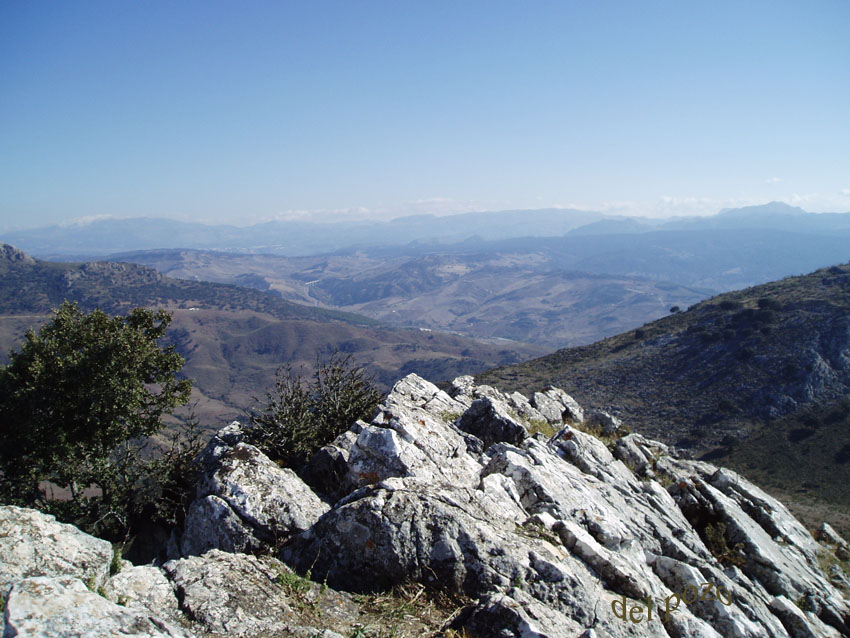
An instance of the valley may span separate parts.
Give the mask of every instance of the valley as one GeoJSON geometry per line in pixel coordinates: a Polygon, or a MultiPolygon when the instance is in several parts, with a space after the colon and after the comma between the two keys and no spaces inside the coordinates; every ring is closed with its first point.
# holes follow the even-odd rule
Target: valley
{"type": "Polygon", "coordinates": [[[117,315],[137,306],[164,308],[174,315],[169,334],[187,362],[182,373],[195,381],[194,397],[196,414],[207,429],[214,429],[236,418],[242,418],[273,382],[275,370],[286,362],[310,375],[317,360],[336,351],[352,355],[354,361],[366,367],[383,390],[409,371],[437,380],[449,380],[461,374],[478,372],[495,365],[515,363],[546,352],[544,347],[503,341],[489,342],[436,332],[388,327],[356,315],[293,304],[269,293],[231,285],[171,279],[148,267],[104,262],[66,263],[40,261],[6,245],[0,254],[0,346],[4,355],[19,344],[27,330],[44,324],[64,299],[77,302],[87,312],[97,307],[117,315]]]}

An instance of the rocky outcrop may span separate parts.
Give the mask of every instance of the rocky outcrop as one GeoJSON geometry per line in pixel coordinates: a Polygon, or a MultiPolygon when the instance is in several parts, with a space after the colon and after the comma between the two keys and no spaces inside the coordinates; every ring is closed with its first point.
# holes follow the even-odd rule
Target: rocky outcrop
{"type": "Polygon", "coordinates": [[[677,458],[668,446],[625,431],[611,415],[593,414],[584,426],[584,414],[571,398],[553,389],[529,402],[459,378],[449,395],[413,375],[398,383],[372,423],[362,425],[354,445],[335,457],[338,464],[347,459],[348,491],[312,528],[292,538],[280,553],[283,560],[338,589],[366,591],[412,579],[462,592],[474,600],[462,621],[483,635],[574,636],[578,635],[769,636],[802,635],[801,623],[815,635],[850,635],[850,600],[821,570],[818,560],[825,550],[778,502],[736,474],[704,463],[677,458]],[[529,435],[531,420],[539,415],[561,429],[553,438],[529,435]]]}
{"type": "MultiPolygon", "coordinates": [[[[202,456],[204,475],[180,545],[197,549],[160,567],[126,567],[107,581],[98,606],[124,604],[114,622],[126,622],[129,614],[197,635],[338,636],[365,632],[358,600],[345,592],[385,592],[412,582],[462,598],[467,602],[442,624],[488,637],[713,637],[850,636],[850,601],[847,587],[848,543],[826,525],[815,539],[779,502],[735,473],[701,462],[679,458],[672,448],[627,431],[609,415],[586,415],[570,397],[555,388],[528,399],[458,378],[448,393],[412,374],[398,382],[370,422],[359,422],[313,458],[307,469],[308,480],[324,494],[323,502],[296,476],[273,465],[259,450],[243,443],[237,425],[221,430],[202,456]],[[552,437],[540,433],[541,422],[555,429],[552,437]]],[[[35,570],[20,565],[9,570],[9,609],[17,614],[34,580],[35,570]]],[[[70,577],[51,572],[53,592],[87,598],[98,595],[80,590],[82,569],[70,577]]],[[[387,616],[384,627],[391,630],[399,617],[387,616]]],[[[394,635],[429,635],[422,631],[394,635]]]]}
{"type": "MultiPolygon", "coordinates": [[[[4,602],[4,638],[16,636],[59,637],[70,635],[91,636],[125,635],[142,637],[189,636],[169,612],[178,608],[170,585],[162,579],[155,584],[161,588],[144,586],[137,572],[131,585],[126,579],[132,572],[110,576],[120,561],[114,561],[112,544],[84,533],[73,526],[56,522],[53,516],[13,506],[1,506],[0,511],[0,597],[4,602]],[[113,600],[109,599],[108,592],[113,592],[113,600]]],[[[146,580],[150,581],[150,575],[145,573],[146,580]]]]}
{"type": "Polygon", "coordinates": [[[249,552],[282,542],[292,534],[308,529],[329,508],[291,469],[278,467],[255,447],[242,441],[243,434],[237,421],[220,431],[210,442],[200,457],[202,472],[197,488],[197,499],[190,505],[180,546],[182,556],[199,555],[211,549],[221,549],[231,552],[249,552]]]}
{"type": "Polygon", "coordinates": [[[73,526],[57,522],[53,516],[43,514],[34,510],[4,505],[0,510],[0,590],[6,589],[14,582],[35,576],[72,576],[88,584],[92,590],[103,586],[108,578],[113,557],[113,549],[110,543],[84,533],[73,526]]]}
{"type": "Polygon", "coordinates": [[[29,578],[16,582],[8,593],[6,602],[4,638],[18,636],[46,638],[62,638],[70,635],[81,636],[135,636],[143,638],[187,637],[191,634],[159,618],[147,609],[138,607],[123,607],[88,589],[80,579],[71,576],[57,577],[46,576],[29,578]]]}
{"type": "Polygon", "coordinates": [[[361,610],[351,597],[298,577],[277,559],[211,551],[202,556],[169,561],[161,568],[151,565],[136,566],[113,559],[111,545],[69,526],[56,523],[53,517],[36,511],[0,505],[0,550],[3,560],[0,564],[0,607],[3,611],[2,637],[129,636],[144,638],[220,638],[224,636],[278,638],[338,638],[349,635],[360,619],[361,610]]]}

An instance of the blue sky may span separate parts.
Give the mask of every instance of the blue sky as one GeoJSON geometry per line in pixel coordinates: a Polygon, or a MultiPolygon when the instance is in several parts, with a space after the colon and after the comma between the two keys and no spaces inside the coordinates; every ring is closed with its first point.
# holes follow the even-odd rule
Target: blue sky
{"type": "Polygon", "coordinates": [[[850,2],[844,0],[699,2],[665,1],[523,2],[477,1],[133,2],[0,2],[0,228],[27,227],[97,216],[160,216],[239,224],[286,217],[389,217],[404,214],[560,206],[649,215],[717,212],[722,207],[782,200],[815,211],[850,211],[850,2]]]}

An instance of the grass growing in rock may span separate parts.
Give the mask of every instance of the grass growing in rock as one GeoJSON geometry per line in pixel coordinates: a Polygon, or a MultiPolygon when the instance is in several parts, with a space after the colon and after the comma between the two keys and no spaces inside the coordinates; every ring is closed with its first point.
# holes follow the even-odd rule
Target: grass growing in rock
{"type": "Polygon", "coordinates": [[[550,438],[555,435],[558,431],[554,426],[544,419],[528,419],[524,424],[528,432],[529,436],[533,436],[538,433],[542,434],[548,438],[550,438]]]}
{"type": "Polygon", "coordinates": [[[448,411],[448,410],[441,413],[440,416],[443,421],[447,423],[455,423],[464,413],[457,411],[448,411]]]}
{"type": "MultiPolygon", "coordinates": [[[[838,546],[832,549],[821,548],[818,554],[818,564],[822,571],[828,576],[835,567],[842,571],[845,577],[850,578],[850,552],[844,547],[838,546]]],[[[833,583],[846,594],[850,595],[850,589],[842,583],[833,583]]]]}
{"type": "Polygon", "coordinates": [[[731,566],[732,565],[740,567],[744,564],[745,560],[741,552],[743,545],[739,543],[733,547],[729,547],[726,537],[726,523],[718,522],[714,524],[709,523],[704,530],[704,538],[706,545],[709,550],[722,564],[731,566]]]}
{"type": "Polygon", "coordinates": [[[570,426],[580,431],[593,436],[603,442],[609,450],[613,450],[619,440],[631,432],[630,428],[624,426],[615,431],[611,434],[605,434],[602,426],[592,426],[585,423],[574,423],[570,426]]]}
{"type": "Polygon", "coordinates": [[[557,546],[562,544],[560,538],[554,533],[541,524],[529,519],[522,525],[517,525],[515,531],[520,534],[529,538],[544,540],[552,544],[557,546]]]}
{"type": "Polygon", "coordinates": [[[361,621],[351,635],[363,638],[476,638],[466,630],[460,632],[448,627],[460,612],[470,601],[448,592],[431,589],[419,583],[406,583],[394,587],[388,592],[358,595],[354,597],[361,610],[361,621]]]}

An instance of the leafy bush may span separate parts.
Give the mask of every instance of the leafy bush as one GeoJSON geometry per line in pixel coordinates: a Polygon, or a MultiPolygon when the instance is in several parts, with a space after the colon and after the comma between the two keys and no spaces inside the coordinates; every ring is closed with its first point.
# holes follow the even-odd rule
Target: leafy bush
{"type": "Polygon", "coordinates": [[[735,300],[725,299],[719,304],[721,309],[728,311],[740,309],[742,307],[742,303],[735,300]]]}
{"type": "Polygon", "coordinates": [[[353,365],[351,356],[335,352],[327,362],[317,361],[317,368],[310,383],[299,373],[295,373],[288,364],[278,369],[274,387],[267,392],[263,410],[251,412],[251,424],[246,433],[248,442],[254,444],[272,458],[290,467],[301,468],[313,453],[348,429],[355,420],[371,418],[382,398],[370,376],[362,369],[353,365]]]}
{"type": "Polygon", "coordinates": [[[171,491],[188,479],[187,468],[199,445],[197,438],[175,433],[170,451],[154,461],[145,449],[163,426],[161,417],[188,401],[192,383],[177,376],[185,360],[172,347],[159,346],[172,317],[166,312],[136,308],[127,316],[110,317],[99,309],[85,315],[76,304],[65,302],[55,313],[55,318],[38,332],[29,331],[19,352],[11,352],[9,365],[0,370],[0,498],[2,502],[38,508],[97,535],[117,540],[129,538],[135,521],[148,519],[159,510],[161,519],[174,518],[174,513],[164,514],[171,491]]]}

